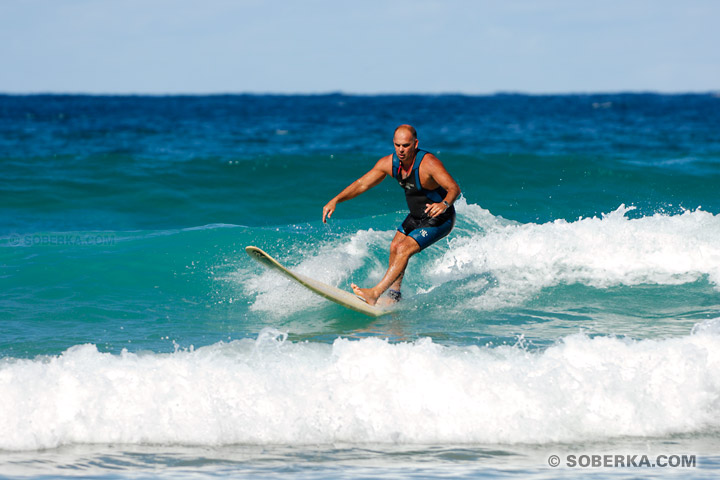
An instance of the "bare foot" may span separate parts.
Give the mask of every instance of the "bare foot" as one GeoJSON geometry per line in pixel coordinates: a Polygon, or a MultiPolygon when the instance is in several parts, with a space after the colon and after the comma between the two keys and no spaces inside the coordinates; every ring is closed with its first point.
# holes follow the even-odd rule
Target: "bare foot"
{"type": "Polygon", "coordinates": [[[356,295],[360,297],[364,300],[370,305],[374,306],[377,302],[378,297],[374,294],[372,289],[365,289],[360,287],[353,283],[351,287],[356,295]]]}

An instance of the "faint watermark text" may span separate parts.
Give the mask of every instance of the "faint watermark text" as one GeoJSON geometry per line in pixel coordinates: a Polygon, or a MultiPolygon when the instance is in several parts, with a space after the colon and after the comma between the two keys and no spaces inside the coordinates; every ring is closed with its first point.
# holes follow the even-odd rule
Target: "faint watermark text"
{"type": "Polygon", "coordinates": [[[35,246],[65,245],[80,246],[102,246],[115,245],[116,238],[114,233],[37,233],[33,234],[12,234],[7,239],[7,245],[12,246],[22,246],[26,247],[35,246]]]}

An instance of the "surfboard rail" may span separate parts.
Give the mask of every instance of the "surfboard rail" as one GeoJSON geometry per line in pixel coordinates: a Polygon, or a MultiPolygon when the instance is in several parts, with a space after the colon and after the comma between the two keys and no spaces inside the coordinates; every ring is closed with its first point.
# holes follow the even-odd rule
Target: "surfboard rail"
{"type": "Polygon", "coordinates": [[[370,305],[352,293],[346,291],[292,271],[281,264],[278,261],[258,247],[248,245],[245,249],[249,256],[266,267],[279,273],[301,285],[311,291],[344,307],[372,317],[378,317],[389,313],[389,309],[379,307],[370,305]]]}

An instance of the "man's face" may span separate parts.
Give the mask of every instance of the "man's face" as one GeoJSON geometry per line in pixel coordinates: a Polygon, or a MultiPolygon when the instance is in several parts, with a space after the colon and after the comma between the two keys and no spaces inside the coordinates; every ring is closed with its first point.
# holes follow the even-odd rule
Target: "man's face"
{"type": "Polygon", "coordinates": [[[395,133],[393,141],[396,153],[399,159],[404,162],[407,159],[413,159],[418,145],[418,140],[413,137],[412,133],[404,129],[400,129],[395,133]]]}

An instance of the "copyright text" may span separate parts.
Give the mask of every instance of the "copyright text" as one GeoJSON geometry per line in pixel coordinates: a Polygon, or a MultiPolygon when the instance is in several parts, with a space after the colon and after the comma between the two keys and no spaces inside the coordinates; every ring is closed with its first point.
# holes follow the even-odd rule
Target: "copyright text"
{"type": "Polygon", "coordinates": [[[696,455],[662,455],[652,456],[648,455],[592,454],[586,454],[578,455],[570,454],[562,458],[557,455],[551,455],[548,459],[548,465],[553,468],[563,466],[570,468],[693,468],[697,466],[696,455]]]}

